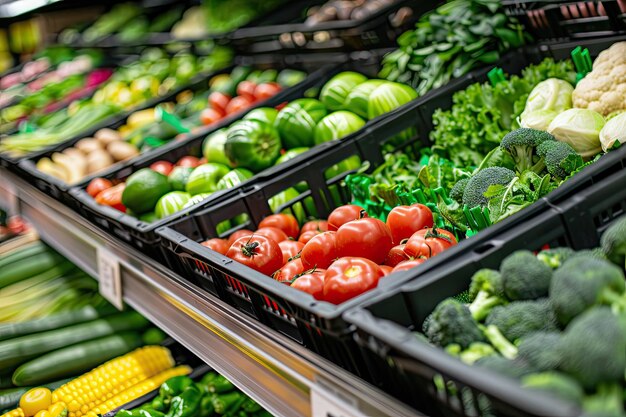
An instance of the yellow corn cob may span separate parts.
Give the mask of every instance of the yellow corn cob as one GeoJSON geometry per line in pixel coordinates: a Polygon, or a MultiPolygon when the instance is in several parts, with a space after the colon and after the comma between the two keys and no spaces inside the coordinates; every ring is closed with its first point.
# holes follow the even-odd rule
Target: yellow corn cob
{"type": "Polygon", "coordinates": [[[1,415],[0,417],[24,417],[24,414],[21,408],[16,408],[6,413],[1,415]]]}
{"type": "MultiPolygon", "coordinates": [[[[191,372],[191,368],[185,365],[183,365],[165,371],[147,380],[142,382],[115,396],[87,412],[84,417],[96,417],[99,415],[103,415],[148,393],[160,387],[164,382],[173,377],[181,375],[186,375],[191,372]]],[[[70,412],[69,417],[73,416],[70,412]]]]}
{"type": "Polygon", "coordinates": [[[69,417],[80,417],[92,409],[131,387],[160,373],[172,367],[174,362],[168,349],[160,346],[147,346],[136,350],[120,357],[116,358],[73,380],[55,390],[52,395],[52,403],[61,402],[66,403],[69,417]]]}

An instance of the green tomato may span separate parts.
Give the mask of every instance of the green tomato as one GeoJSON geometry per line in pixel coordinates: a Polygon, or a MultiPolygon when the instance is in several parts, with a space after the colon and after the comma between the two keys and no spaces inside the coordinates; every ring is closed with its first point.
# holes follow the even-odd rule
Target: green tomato
{"type": "Polygon", "coordinates": [[[194,169],[189,167],[176,166],[168,176],[168,180],[170,185],[170,188],[175,191],[182,191],[186,190],[186,185],[191,174],[194,169]]]}
{"type": "Polygon", "coordinates": [[[276,109],[269,107],[261,107],[255,109],[251,111],[242,118],[245,120],[255,120],[263,123],[274,124],[276,118],[278,113],[276,109]]]}
{"type": "Polygon", "coordinates": [[[183,208],[188,201],[190,197],[191,197],[189,193],[180,191],[173,191],[166,194],[160,198],[156,205],[155,210],[155,214],[157,218],[162,219],[175,213],[183,209],[183,208]]]}
{"type": "Polygon", "coordinates": [[[203,193],[211,193],[217,190],[217,184],[220,179],[230,171],[228,167],[222,164],[214,163],[208,163],[199,166],[194,169],[189,178],[187,183],[186,190],[192,195],[203,193]]]}
{"type": "MultiPolygon", "coordinates": [[[[298,202],[293,205],[291,209],[287,208],[282,210],[282,213],[294,215],[300,224],[303,224],[307,218],[307,214],[313,217],[317,217],[317,211],[314,202],[311,197],[307,197],[304,201],[304,207],[302,202],[298,202]]],[[[281,206],[290,202],[297,198],[300,194],[295,188],[291,187],[269,199],[268,202],[273,213],[277,213],[281,206]]]]}
{"type": "Polygon", "coordinates": [[[183,209],[185,209],[192,206],[197,204],[203,201],[211,195],[213,193],[201,193],[191,197],[183,207],[183,209]]]}
{"type": "Polygon", "coordinates": [[[314,135],[316,124],[327,115],[327,109],[321,102],[315,99],[305,98],[295,100],[283,108],[278,114],[275,124],[277,130],[286,149],[290,149],[304,146],[309,147],[314,145],[314,135]]]}
{"type": "Polygon", "coordinates": [[[344,103],[349,93],[358,85],[368,80],[367,77],[359,73],[347,71],[337,74],[326,83],[321,90],[320,97],[321,102],[330,110],[339,110],[344,108],[344,103]]]}
{"type": "Polygon", "coordinates": [[[305,147],[297,147],[299,148],[294,148],[289,150],[282,155],[281,155],[279,159],[277,160],[275,165],[279,165],[280,164],[288,161],[305,152],[309,150],[311,148],[305,147]]]}
{"type": "Polygon", "coordinates": [[[354,113],[365,119],[369,118],[368,117],[369,98],[373,91],[379,86],[386,82],[383,80],[373,79],[364,82],[355,87],[347,96],[344,105],[344,109],[354,113]]]}
{"type": "Polygon", "coordinates": [[[315,140],[315,144],[320,144],[328,141],[340,139],[350,134],[359,130],[365,125],[365,121],[353,113],[346,111],[336,111],[326,116],[316,125],[314,138],[315,140]]]}
{"type": "Polygon", "coordinates": [[[282,145],[278,134],[272,125],[254,120],[241,120],[231,126],[228,132],[226,143],[224,147],[226,155],[236,167],[243,167],[248,169],[255,173],[263,170],[273,165],[279,157],[282,145]]]}
{"type": "Polygon", "coordinates": [[[244,168],[237,168],[232,170],[225,175],[218,181],[217,186],[217,190],[224,190],[229,189],[235,187],[239,185],[253,176],[254,174],[250,171],[244,168]]]}
{"type": "Polygon", "coordinates": [[[226,156],[224,149],[224,146],[227,139],[227,129],[221,129],[206,137],[203,143],[203,156],[206,158],[207,162],[213,162],[231,166],[231,162],[226,156]]]}

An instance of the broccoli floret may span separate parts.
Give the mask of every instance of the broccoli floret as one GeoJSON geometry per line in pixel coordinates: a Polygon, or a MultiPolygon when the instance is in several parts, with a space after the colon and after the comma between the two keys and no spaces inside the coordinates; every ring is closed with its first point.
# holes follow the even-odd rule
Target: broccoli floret
{"type": "Polygon", "coordinates": [[[513,300],[522,300],[535,299],[547,296],[552,276],[552,269],[545,264],[529,251],[525,250],[521,250],[515,252],[504,259],[501,265],[500,272],[502,276],[504,292],[508,299],[513,300]]]}
{"type": "Polygon", "coordinates": [[[575,378],[586,388],[591,389],[602,383],[609,383],[623,380],[626,363],[626,331],[624,321],[625,317],[614,315],[609,307],[594,307],[572,321],[563,333],[561,346],[562,360],[559,368],[575,378]]]}
{"type": "Polygon", "coordinates": [[[624,417],[624,410],[621,385],[615,383],[613,384],[601,384],[597,389],[595,394],[588,396],[583,399],[583,408],[586,417],[624,417]]]}
{"type": "Polygon", "coordinates": [[[518,345],[518,354],[519,358],[524,360],[535,368],[540,371],[548,371],[557,369],[561,361],[561,355],[560,351],[561,345],[561,333],[555,332],[538,331],[522,337],[518,345]]]}
{"type": "Polygon", "coordinates": [[[533,301],[518,301],[502,306],[495,307],[488,316],[485,322],[487,326],[493,325],[497,327],[504,336],[509,340],[514,342],[531,333],[539,331],[552,331],[557,329],[556,320],[554,313],[548,299],[541,299],[533,301]]]}
{"type": "Polygon", "coordinates": [[[506,300],[504,296],[501,276],[499,272],[491,269],[481,269],[474,274],[471,279],[471,283],[469,289],[469,297],[471,301],[469,308],[474,318],[479,321],[483,319],[488,315],[492,308],[498,305],[504,304],[506,300]]]}
{"type": "Polygon", "coordinates": [[[467,306],[453,299],[448,298],[437,305],[430,317],[424,324],[424,332],[430,341],[434,344],[441,347],[445,347],[451,344],[457,344],[466,349],[471,343],[475,342],[484,341],[483,335],[477,324],[474,320],[467,306]]]}
{"type": "Polygon", "coordinates": [[[511,378],[518,379],[526,375],[536,372],[536,371],[523,361],[506,359],[505,357],[495,356],[488,356],[480,359],[473,364],[476,366],[482,367],[511,378]]]}
{"type": "Polygon", "coordinates": [[[594,248],[592,249],[585,249],[574,252],[570,258],[570,259],[579,258],[590,258],[604,260],[608,260],[605,254],[601,248],[594,248]]]}
{"type": "Polygon", "coordinates": [[[471,344],[468,348],[459,353],[459,357],[463,362],[470,365],[482,358],[487,356],[496,355],[497,353],[492,346],[486,343],[478,342],[471,344]]]}
{"type": "Polygon", "coordinates": [[[542,250],[537,256],[537,258],[553,269],[560,267],[565,261],[575,254],[574,250],[568,247],[556,247],[558,248],[542,250]]]}
{"type": "Polygon", "coordinates": [[[567,177],[581,167],[584,163],[582,158],[568,143],[557,141],[545,141],[538,145],[536,151],[539,156],[544,160],[547,169],[550,174],[561,179],[567,177]]]}
{"type": "Polygon", "coordinates": [[[453,298],[463,304],[469,304],[471,301],[469,294],[470,293],[466,290],[452,297],[453,298]]]}
{"type": "Polygon", "coordinates": [[[464,191],[470,179],[471,178],[462,178],[454,185],[450,191],[449,196],[449,197],[458,202],[462,202],[464,191]]]}
{"type": "Polygon", "coordinates": [[[510,154],[514,161],[517,172],[523,172],[527,170],[532,170],[537,173],[542,172],[545,166],[543,158],[535,157],[536,149],[540,144],[546,141],[555,141],[555,137],[546,132],[528,128],[520,128],[505,135],[500,144],[501,149],[510,154]]]}
{"type": "Polygon", "coordinates": [[[500,331],[495,325],[490,325],[486,326],[482,326],[483,333],[487,339],[496,349],[502,356],[508,359],[515,359],[518,354],[518,350],[516,346],[511,343],[500,331]]]}
{"type": "Polygon", "coordinates": [[[581,405],[584,395],[584,391],[578,382],[574,379],[564,374],[556,372],[543,372],[529,375],[522,377],[521,384],[524,388],[536,391],[540,391],[550,395],[558,397],[563,400],[577,405],[581,405]]]}
{"type": "Polygon", "coordinates": [[[623,216],[611,224],[601,237],[601,247],[607,258],[612,262],[621,268],[626,268],[626,216],[623,216]]]}
{"type": "Polygon", "coordinates": [[[515,176],[514,172],[506,168],[500,167],[490,167],[480,171],[471,177],[465,187],[462,200],[463,204],[470,208],[480,206],[485,208],[488,204],[488,198],[484,196],[489,187],[493,185],[506,185],[510,183],[515,176]]]}
{"type": "Polygon", "coordinates": [[[562,325],[566,325],[574,318],[595,305],[610,304],[623,308],[626,303],[625,293],[624,273],[616,266],[608,261],[584,256],[575,256],[567,261],[555,271],[549,291],[551,303],[557,318],[562,325]]]}

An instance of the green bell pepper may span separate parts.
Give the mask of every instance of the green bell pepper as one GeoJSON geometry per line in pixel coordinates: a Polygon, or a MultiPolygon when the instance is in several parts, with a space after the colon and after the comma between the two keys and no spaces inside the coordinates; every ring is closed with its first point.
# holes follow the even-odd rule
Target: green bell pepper
{"type": "Polygon", "coordinates": [[[166,408],[163,397],[159,395],[153,399],[151,403],[151,408],[162,412],[167,411],[166,408]]]}
{"type": "Polygon", "coordinates": [[[168,411],[167,417],[195,417],[200,408],[202,397],[202,393],[195,384],[189,386],[178,396],[172,398],[169,413],[168,411]]]}
{"type": "Polygon", "coordinates": [[[180,395],[182,392],[193,384],[193,380],[187,376],[177,376],[169,379],[162,384],[159,390],[159,395],[163,400],[164,404],[169,403],[173,397],[180,395]]]}
{"type": "Polygon", "coordinates": [[[231,391],[235,388],[234,386],[228,379],[221,375],[211,380],[208,384],[208,388],[209,392],[216,393],[223,393],[231,391]]]}
{"type": "Polygon", "coordinates": [[[219,376],[219,374],[215,372],[211,371],[204,375],[200,382],[201,383],[208,386],[209,383],[213,380],[219,376]]]}
{"type": "Polygon", "coordinates": [[[233,413],[237,412],[245,401],[247,397],[240,392],[236,391],[227,394],[219,395],[213,398],[212,403],[215,409],[215,413],[222,414],[233,413]]]}
{"type": "Polygon", "coordinates": [[[145,408],[138,410],[133,410],[139,412],[137,413],[139,417],[165,417],[165,414],[161,412],[151,408],[145,408]]]}
{"type": "Polygon", "coordinates": [[[256,402],[252,399],[250,398],[246,398],[241,407],[245,412],[250,413],[254,413],[262,410],[262,407],[256,402]]]}
{"type": "Polygon", "coordinates": [[[198,417],[209,417],[213,415],[215,411],[213,404],[213,399],[217,394],[206,394],[202,397],[198,417]]]}
{"type": "Polygon", "coordinates": [[[254,120],[241,120],[230,127],[228,131],[226,143],[224,147],[226,155],[235,166],[247,168],[256,173],[272,166],[279,157],[282,146],[280,138],[277,132],[272,125],[254,120]]]}
{"type": "Polygon", "coordinates": [[[135,417],[133,416],[133,412],[132,410],[128,410],[122,409],[116,413],[116,416],[123,417],[135,417]]]}
{"type": "Polygon", "coordinates": [[[278,114],[278,112],[276,109],[269,107],[261,107],[251,111],[242,118],[245,120],[255,120],[263,123],[274,124],[278,114]]]}
{"type": "Polygon", "coordinates": [[[308,98],[304,98],[295,100],[286,105],[278,114],[276,119],[275,126],[286,149],[291,149],[299,147],[309,147],[314,145],[314,134],[316,126],[328,113],[326,107],[319,100],[308,98]]]}

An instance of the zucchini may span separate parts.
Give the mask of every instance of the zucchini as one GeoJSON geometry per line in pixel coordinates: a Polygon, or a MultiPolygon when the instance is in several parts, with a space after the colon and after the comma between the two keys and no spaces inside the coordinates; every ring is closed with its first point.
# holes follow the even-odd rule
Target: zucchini
{"type": "Polygon", "coordinates": [[[35,241],[28,244],[24,245],[13,251],[8,255],[4,256],[0,259],[0,270],[15,262],[30,258],[36,256],[45,252],[51,251],[43,242],[39,241],[35,241]]]}
{"type": "Polygon", "coordinates": [[[82,373],[88,371],[109,360],[127,353],[142,345],[142,339],[138,332],[122,332],[122,333],[91,340],[51,352],[30,361],[22,365],[14,372],[12,380],[16,386],[35,386],[52,380],[82,373]]]}
{"type": "MultiPolygon", "coordinates": [[[[0,375],[0,389],[3,389],[10,388],[14,387],[12,381],[12,372],[7,373],[9,374],[4,374],[4,369],[2,375],[0,375]]],[[[0,409],[2,408],[1,406],[0,409]]]]}
{"type": "Polygon", "coordinates": [[[79,309],[55,314],[41,318],[23,322],[11,323],[0,323],[0,341],[36,333],[57,329],[64,327],[97,319],[112,314],[117,311],[113,306],[107,304],[105,307],[97,308],[89,305],[79,309]]]}
{"type": "Polygon", "coordinates": [[[29,257],[10,264],[0,269],[0,289],[20,281],[43,273],[54,267],[65,260],[61,255],[53,252],[45,252],[33,257],[29,257]]]}
{"type": "Polygon", "coordinates": [[[33,357],[82,342],[105,336],[112,335],[122,331],[139,330],[148,326],[149,322],[137,312],[124,312],[89,322],[58,329],[17,338],[0,342],[0,369],[5,369],[9,366],[22,364],[33,357]]]}
{"type": "MultiPolygon", "coordinates": [[[[12,388],[0,390],[0,410],[17,408],[20,399],[23,394],[28,391],[32,387],[12,387],[12,388]]],[[[44,386],[52,391],[69,382],[74,378],[65,379],[46,384],[44,386]]]]}

